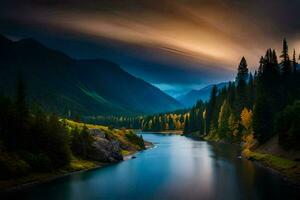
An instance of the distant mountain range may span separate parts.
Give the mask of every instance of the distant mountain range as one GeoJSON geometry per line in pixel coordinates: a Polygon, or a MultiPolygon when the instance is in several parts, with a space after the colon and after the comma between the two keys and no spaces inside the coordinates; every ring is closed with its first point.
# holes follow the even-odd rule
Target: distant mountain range
{"type": "MultiPolygon", "coordinates": [[[[207,101],[209,100],[211,91],[214,84],[211,84],[199,90],[192,90],[187,93],[188,94],[182,95],[176,98],[179,102],[181,102],[184,106],[189,107],[193,107],[191,106],[195,105],[198,100],[207,101]]],[[[218,87],[216,88],[220,89],[228,85],[228,82],[223,82],[215,85],[218,87]]]]}
{"type": "Polygon", "coordinates": [[[0,92],[11,96],[15,94],[16,77],[20,71],[25,81],[28,94],[30,100],[38,103],[47,110],[64,114],[69,113],[81,115],[122,115],[149,114],[169,111],[183,107],[180,103],[157,88],[141,79],[135,77],[123,70],[115,63],[105,60],[100,59],[88,60],[80,60],[74,59],[59,51],[53,50],[48,48],[36,41],[31,39],[25,39],[14,42],[0,35],[0,92]]]}

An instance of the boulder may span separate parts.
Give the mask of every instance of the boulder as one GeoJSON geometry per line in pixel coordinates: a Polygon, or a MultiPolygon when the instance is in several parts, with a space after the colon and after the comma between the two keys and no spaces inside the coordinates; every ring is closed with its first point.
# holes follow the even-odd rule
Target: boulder
{"type": "Polygon", "coordinates": [[[107,139],[103,138],[99,136],[97,136],[96,135],[95,140],[92,145],[94,148],[94,149],[93,153],[89,155],[90,159],[95,160],[101,162],[116,162],[124,159],[121,153],[120,143],[118,141],[114,140],[111,141],[107,139]]]}
{"type": "Polygon", "coordinates": [[[107,138],[104,136],[106,136],[104,132],[103,132],[99,129],[90,129],[88,130],[91,135],[96,137],[105,138],[107,138]]]}

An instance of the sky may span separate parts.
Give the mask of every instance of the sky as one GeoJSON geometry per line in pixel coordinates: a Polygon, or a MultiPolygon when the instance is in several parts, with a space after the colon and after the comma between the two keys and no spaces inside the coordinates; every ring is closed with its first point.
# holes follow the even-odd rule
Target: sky
{"type": "Polygon", "coordinates": [[[5,35],[14,40],[26,37],[34,38],[48,46],[63,51],[74,58],[103,58],[116,62],[124,69],[132,74],[149,82],[172,95],[177,96],[186,92],[191,89],[199,89],[209,84],[222,82],[234,79],[237,67],[242,56],[246,57],[249,67],[252,71],[257,67],[259,58],[267,48],[276,48],[279,55],[283,36],[288,39],[291,54],[294,48],[300,52],[300,0],[161,0],[157,1],[151,0],[45,0],[0,0],[0,33],[5,35]]]}

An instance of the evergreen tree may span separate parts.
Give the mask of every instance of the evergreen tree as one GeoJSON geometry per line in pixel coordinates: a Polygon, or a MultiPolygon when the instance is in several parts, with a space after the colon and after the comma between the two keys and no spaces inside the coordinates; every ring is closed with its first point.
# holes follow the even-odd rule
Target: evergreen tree
{"type": "Polygon", "coordinates": [[[17,89],[15,105],[16,111],[16,121],[14,126],[15,128],[15,132],[13,135],[14,138],[12,140],[14,148],[18,149],[24,147],[22,146],[26,145],[27,140],[27,136],[29,117],[29,111],[26,100],[25,85],[23,78],[21,73],[18,74],[17,85],[17,89]]]}
{"type": "Polygon", "coordinates": [[[228,89],[228,91],[227,100],[231,108],[232,107],[233,107],[234,104],[236,99],[236,91],[235,84],[231,82],[229,82],[228,89]]]}
{"type": "Polygon", "coordinates": [[[296,53],[294,48],[293,55],[292,65],[293,67],[293,73],[295,74],[297,70],[297,66],[296,57],[296,53]]]}
{"type": "Polygon", "coordinates": [[[183,133],[185,134],[190,133],[190,126],[188,114],[185,118],[184,128],[183,133]]]}
{"type": "Polygon", "coordinates": [[[227,136],[228,140],[232,142],[236,140],[238,140],[234,138],[237,137],[239,132],[239,125],[236,119],[236,118],[233,113],[231,113],[228,120],[228,125],[229,131],[227,136]]]}
{"type": "Polygon", "coordinates": [[[264,99],[258,98],[258,100],[254,108],[253,117],[253,130],[254,136],[260,143],[264,143],[265,142],[272,136],[273,132],[273,117],[271,112],[270,111],[270,107],[268,102],[264,99]]]}
{"type": "Polygon", "coordinates": [[[283,47],[282,52],[280,56],[281,59],[282,57],[281,66],[282,73],[285,77],[286,76],[290,74],[291,74],[291,65],[288,53],[288,45],[285,37],[283,40],[283,47]]]}
{"type": "Polygon", "coordinates": [[[15,149],[16,146],[17,134],[15,131],[16,122],[15,115],[15,107],[14,103],[10,99],[6,97],[0,96],[0,139],[3,143],[4,146],[9,149],[15,149]]]}
{"type": "Polygon", "coordinates": [[[265,56],[263,61],[260,67],[260,70],[257,82],[257,99],[253,114],[253,125],[254,137],[258,139],[262,143],[269,139],[273,134],[273,127],[274,117],[275,113],[279,110],[281,106],[280,97],[279,85],[280,81],[278,65],[276,54],[274,50],[268,49],[265,56]]]}
{"type": "Polygon", "coordinates": [[[218,90],[216,85],[214,85],[211,91],[210,100],[207,107],[206,114],[206,127],[215,127],[217,124],[218,112],[216,106],[217,94],[218,90]]]}
{"type": "Polygon", "coordinates": [[[238,71],[236,79],[237,89],[236,87],[237,93],[236,95],[237,97],[235,104],[235,112],[236,116],[239,116],[240,113],[244,107],[249,107],[249,104],[247,96],[247,90],[246,85],[247,87],[248,72],[247,63],[245,58],[243,57],[241,60],[240,65],[239,63],[238,71]]]}
{"type": "Polygon", "coordinates": [[[58,115],[52,114],[49,119],[48,124],[47,130],[48,130],[46,141],[49,142],[44,144],[44,149],[47,155],[51,160],[53,168],[57,168],[62,167],[66,165],[70,162],[71,156],[71,150],[70,150],[68,134],[66,128],[62,125],[57,116],[58,115]]]}
{"type": "Polygon", "coordinates": [[[286,149],[289,149],[300,150],[300,114],[299,116],[300,110],[300,100],[296,101],[291,105],[288,105],[279,115],[276,121],[275,126],[275,130],[279,135],[279,144],[286,149]]]}
{"type": "Polygon", "coordinates": [[[238,67],[238,71],[236,79],[236,83],[239,84],[240,84],[241,80],[244,84],[247,81],[248,77],[248,73],[247,62],[245,58],[246,57],[242,57],[242,58],[238,67]]]}
{"type": "Polygon", "coordinates": [[[219,113],[218,122],[218,133],[220,138],[226,138],[229,131],[229,126],[228,122],[230,115],[231,112],[228,101],[226,100],[225,99],[222,105],[219,113]]]}
{"type": "Polygon", "coordinates": [[[250,108],[252,108],[254,104],[255,100],[255,92],[254,79],[252,74],[251,72],[249,76],[248,87],[248,101],[250,108]]]}

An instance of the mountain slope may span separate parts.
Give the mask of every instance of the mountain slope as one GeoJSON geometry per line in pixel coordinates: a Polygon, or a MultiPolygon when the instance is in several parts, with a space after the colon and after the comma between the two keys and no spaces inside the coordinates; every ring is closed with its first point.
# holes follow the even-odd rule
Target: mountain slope
{"type": "MultiPolygon", "coordinates": [[[[213,85],[209,85],[199,90],[192,90],[186,94],[178,97],[176,99],[184,105],[188,107],[195,105],[198,100],[206,101],[209,100],[210,95],[211,91],[211,90],[214,85],[212,84],[213,85]]],[[[220,89],[228,85],[228,82],[223,82],[215,85],[218,87],[216,88],[220,89]]]]}
{"type": "Polygon", "coordinates": [[[26,84],[31,101],[37,102],[50,111],[58,112],[62,114],[70,113],[84,115],[101,115],[136,114],[162,112],[168,111],[179,108],[181,104],[152,85],[142,80],[131,75],[112,62],[100,59],[90,60],[77,60],[70,57],[61,52],[50,49],[35,41],[30,39],[26,39],[15,42],[11,41],[0,35],[0,90],[9,95],[14,95],[17,74],[21,72],[26,84]]]}

